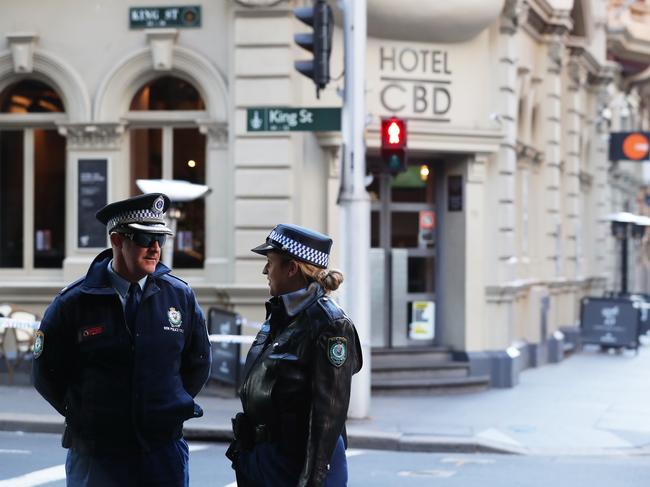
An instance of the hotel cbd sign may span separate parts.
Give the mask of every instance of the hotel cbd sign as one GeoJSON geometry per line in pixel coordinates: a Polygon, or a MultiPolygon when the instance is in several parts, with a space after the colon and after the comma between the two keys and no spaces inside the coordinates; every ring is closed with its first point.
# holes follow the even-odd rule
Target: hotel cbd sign
{"type": "Polygon", "coordinates": [[[384,110],[395,115],[408,115],[410,119],[417,119],[441,122],[450,122],[449,113],[452,106],[451,83],[452,70],[448,50],[379,45],[379,101],[384,110]]]}

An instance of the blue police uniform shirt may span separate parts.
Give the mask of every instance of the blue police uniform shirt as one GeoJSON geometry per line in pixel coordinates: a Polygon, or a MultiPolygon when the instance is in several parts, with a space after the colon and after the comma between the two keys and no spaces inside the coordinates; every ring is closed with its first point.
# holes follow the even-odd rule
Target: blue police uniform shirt
{"type": "MultiPolygon", "coordinates": [[[[107,266],[108,273],[111,285],[117,293],[120,299],[123,309],[125,308],[126,304],[127,296],[130,285],[130,282],[117,274],[112,267],[113,259],[111,259],[107,266]]],[[[148,277],[147,275],[137,282],[143,292],[148,278],[148,277]]]]}

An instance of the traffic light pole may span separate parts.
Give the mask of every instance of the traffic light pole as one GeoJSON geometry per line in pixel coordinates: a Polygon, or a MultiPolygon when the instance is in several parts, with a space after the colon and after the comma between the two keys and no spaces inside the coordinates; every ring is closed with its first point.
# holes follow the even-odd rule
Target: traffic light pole
{"type": "Polygon", "coordinates": [[[365,186],[366,169],[364,132],[366,116],[365,103],[365,86],[367,27],[367,0],[343,0],[345,71],[344,100],[342,115],[342,138],[341,193],[339,201],[341,208],[341,259],[345,278],[341,298],[343,307],[354,322],[361,341],[364,362],[362,370],[353,377],[352,391],[348,416],[354,418],[363,418],[369,416],[371,384],[370,311],[370,271],[369,262],[370,240],[370,201],[365,186]]]}

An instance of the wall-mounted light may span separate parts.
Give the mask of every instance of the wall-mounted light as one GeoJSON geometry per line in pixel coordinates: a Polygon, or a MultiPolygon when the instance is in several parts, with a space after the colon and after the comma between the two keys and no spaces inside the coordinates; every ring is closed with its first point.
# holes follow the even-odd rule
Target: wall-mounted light
{"type": "Polygon", "coordinates": [[[196,161],[194,160],[188,160],[187,165],[189,166],[187,167],[194,168],[196,165],[196,161]]]}
{"type": "Polygon", "coordinates": [[[422,181],[427,181],[430,171],[427,165],[421,165],[420,170],[420,177],[422,181]]]}

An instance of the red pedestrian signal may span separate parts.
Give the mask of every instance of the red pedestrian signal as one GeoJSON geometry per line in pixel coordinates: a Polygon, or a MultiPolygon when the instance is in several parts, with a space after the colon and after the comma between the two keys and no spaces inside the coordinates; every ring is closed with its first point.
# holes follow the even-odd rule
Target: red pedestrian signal
{"type": "Polygon", "coordinates": [[[381,120],[381,154],[385,169],[389,172],[395,174],[406,170],[406,146],[407,136],[406,123],[404,119],[392,117],[381,120]]]}

